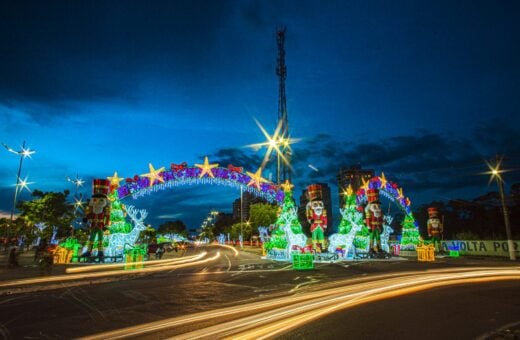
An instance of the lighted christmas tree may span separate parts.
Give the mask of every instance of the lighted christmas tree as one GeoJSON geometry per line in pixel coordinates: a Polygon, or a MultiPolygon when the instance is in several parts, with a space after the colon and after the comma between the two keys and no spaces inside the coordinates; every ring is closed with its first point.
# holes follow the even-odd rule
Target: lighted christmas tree
{"type": "Polygon", "coordinates": [[[420,235],[414,218],[411,212],[405,216],[403,224],[402,233],[401,243],[400,244],[401,250],[415,250],[417,245],[420,243],[420,235]]]}
{"type": "Polygon", "coordinates": [[[108,196],[111,203],[111,211],[110,218],[111,224],[109,229],[111,234],[118,233],[129,233],[132,229],[132,225],[126,221],[125,216],[125,206],[120,202],[117,190],[115,190],[110,194],[108,196]]]}
{"type": "Polygon", "coordinates": [[[353,188],[349,185],[345,194],[345,205],[344,210],[341,210],[342,218],[338,227],[338,234],[347,234],[351,231],[352,227],[352,222],[358,225],[363,225],[363,215],[357,209],[356,200],[356,196],[352,189],[353,188]]]}
{"type": "Polygon", "coordinates": [[[306,243],[306,236],[303,234],[302,227],[298,219],[297,213],[292,194],[292,190],[293,185],[286,181],[286,183],[281,185],[284,191],[284,199],[279,216],[275,223],[275,228],[272,233],[270,241],[264,244],[265,249],[269,250],[273,248],[284,249],[288,246],[291,247],[295,245],[300,247],[304,247],[306,243]]]}

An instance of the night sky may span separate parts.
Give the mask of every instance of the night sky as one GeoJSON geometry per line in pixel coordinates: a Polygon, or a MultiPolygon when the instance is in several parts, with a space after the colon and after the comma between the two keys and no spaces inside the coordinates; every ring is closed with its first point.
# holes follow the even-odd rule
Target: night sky
{"type": "MultiPolygon", "coordinates": [[[[201,163],[207,154],[211,163],[240,165],[249,171],[256,171],[266,150],[249,150],[245,145],[265,141],[253,118],[257,118],[272,133],[276,124],[278,99],[276,29],[286,25],[287,103],[291,136],[303,139],[293,146],[295,194],[297,199],[305,185],[315,182],[327,182],[331,185],[335,207],[338,203],[336,177],[339,167],[358,164],[384,174],[401,185],[414,206],[436,200],[471,198],[496,189],[481,172],[487,170],[484,161],[498,153],[506,155],[504,166],[520,169],[520,1],[167,1],[106,1],[2,1],[0,7],[0,141],[18,150],[23,140],[37,153],[24,161],[21,178],[29,177],[31,190],[58,191],[75,189],[65,178],[78,176],[88,181],[80,191],[90,196],[90,179],[110,176],[115,172],[124,177],[147,173],[149,162],[157,168],[172,163],[201,163]]],[[[155,226],[170,219],[183,219],[190,228],[197,227],[211,209],[231,212],[231,203],[240,193],[232,188],[200,186],[167,190],[127,203],[150,210],[148,222],[155,226]]],[[[19,158],[3,149],[0,153],[0,211],[10,212],[19,158]]],[[[520,180],[518,170],[505,174],[506,187],[520,180]]],[[[27,190],[20,199],[30,199],[27,190]]]]}

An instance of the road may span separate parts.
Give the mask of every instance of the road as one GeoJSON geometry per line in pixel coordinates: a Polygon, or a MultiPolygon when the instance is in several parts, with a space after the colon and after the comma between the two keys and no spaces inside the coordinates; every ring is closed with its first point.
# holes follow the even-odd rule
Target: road
{"type": "MultiPolygon", "coordinates": [[[[340,334],[352,334],[352,338],[380,338],[380,332],[397,329],[407,330],[415,336],[431,318],[420,318],[429,314],[424,312],[432,297],[438,302],[431,310],[431,314],[438,316],[436,321],[440,326],[447,320],[458,320],[461,334],[468,334],[473,324],[463,318],[444,317],[458,312],[465,316],[468,312],[460,306],[469,306],[485,320],[491,311],[499,311],[493,323],[484,323],[471,334],[477,335],[514,321],[504,316],[520,314],[517,303],[507,312],[504,297],[508,294],[520,301],[519,291],[520,273],[517,267],[481,267],[477,263],[462,269],[449,263],[419,264],[413,261],[342,265],[324,264],[309,272],[295,272],[282,263],[271,263],[245,251],[236,256],[233,249],[219,247],[189,250],[184,256],[146,265],[146,272],[123,271],[108,267],[102,275],[98,271],[66,274],[57,278],[45,277],[45,282],[33,282],[20,280],[0,282],[2,324],[0,334],[7,338],[60,338],[85,337],[104,339],[131,336],[154,339],[175,336],[188,339],[200,337],[217,338],[228,336],[250,338],[281,336],[285,338],[331,338],[340,334]],[[486,293],[487,308],[477,308],[476,289],[486,293]],[[73,275],[81,275],[74,279],[62,280],[73,275]],[[194,257],[200,252],[207,252],[201,257],[194,257]],[[383,329],[370,333],[366,329],[383,329]]],[[[443,334],[429,332],[437,338],[443,334]]]]}

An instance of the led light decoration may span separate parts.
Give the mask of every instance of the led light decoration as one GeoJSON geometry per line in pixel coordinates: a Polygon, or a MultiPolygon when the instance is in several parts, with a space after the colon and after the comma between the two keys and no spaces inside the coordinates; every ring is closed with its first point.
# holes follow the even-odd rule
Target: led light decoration
{"type": "Polygon", "coordinates": [[[276,227],[272,234],[270,241],[264,243],[264,247],[270,259],[287,261],[292,259],[291,253],[295,250],[299,252],[304,251],[307,241],[307,237],[303,234],[302,227],[298,219],[297,212],[292,196],[291,185],[287,180],[283,187],[285,196],[281,211],[275,225],[276,227]]]}
{"type": "Polygon", "coordinates": [[[140,232],[146,229],[143,221],[148,215],[147,211],[143,209],[139,210],[136,209],[132,206],[127,206],[127,213],[130,218],[134,223],[133,229],[128,233],[117,233],[106,235],[103,240],[109,244],[104,251],[106,256],[121,256],[124,254],[125,248],[133,248],[139,236],[140,232]]]}
{"type": "Polygon", "coordinates": [[[352,246],[356,235],[363,227],[363,214],[357,211],[356,200],[356,196],[353,191],[350,184],[344,194],[345,198],[345,208],[340,210],[342,217],[342,219],[338,227],[338,232],[329,237],[329,242],[328,253],[340,253],[343,258],[353,257],[353,254],[351,255],[352,246]]]}
{"type": "MultiPolygon", "coordinates": [[[[417,223],[414,218],[411,209],[411,200],[405,196],[401,187],[385,178],[384,173],[382,173],[381,177],[376,176],[367,181],[363,181],[363,185],[357,192],[357,197],[356,202],[359,207],[367,203],[367,194],[368,189],[378,189],[380,194],[398,205],[406,214],[403,224],[401,243],[401,250],[415,250],[420,241],[420,236],[417,223]]],[[[387,223],[386,230],[384,226],[382,237],[386,233],[387,228],[390,228],[387,223]]]]}
{"type": "Polygon", "coordinates": [[[118,195],[121,200],[129,196],[136,199],[145,195],[162,190],[179,186],[194,185],[222,185],[244,190],[273,203],[281,205],[284,199],[284,192],[280,188],[261,177],[261,168],[254,173],[248,172],[244,173],[240,167],[218,167],[217,164],[210,164],[206,156],[204,164],[198,164],[192,167],[189,166],[185,163],[172,165],[170,170],[163,170],[165,167],[155,170],[150,163],[150,173],[143,175],[145,177],[134,176],[133,178],[129,178],[117,188],[118,195]],[[205,173],[204,167],[208,170],[205,173]]]}

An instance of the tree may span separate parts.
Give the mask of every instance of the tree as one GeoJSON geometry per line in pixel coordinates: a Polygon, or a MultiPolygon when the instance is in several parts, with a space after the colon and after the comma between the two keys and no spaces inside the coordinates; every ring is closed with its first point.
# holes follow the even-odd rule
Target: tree
{"type": "Polygon", "coordinates": [[[275,223],[277,219],[278,206],[265,203],[258,203],[250,206],[250,221],[252,228],[252,234],[258,234],[258,227],[263,226],[267,227],[268,226],[275,223]]]}
{"type": "Polygon", "coordinates": [[[71,224],[74,219],[74,206],[67,202],[68,190],[66,190],[62,193],[58,192],[43,192],[35,189],[31,195],[35,198],[31,201],[20,201],[16,206],[21,212],[20,216],[28,226],[32,228],[37,223],[43,223],[48,226],[43,232],[43,238],[49,238],[52,234],[54,226],[58,229],[57,237],[63,237],[71,234],[71,224]]]}
{"type": "Polygon", "coordinates": [[[157,232],[156,229],[155,229],[149,225],[146,229],[141,231],[139,236],[139,240],[143,243],[147,243],[148,244],[153,243],[154,239],[155,240],[157,232]]]}
{"type": "Polygon", "coordinates": [[[252,227],[250,223],[249,223],[243,222],[245,223],[238,223],[234,224],[231,226],[230,235],[232,239],[238,240],[240,235],[243,235],[243,240],[248,240],[251,238],[252,234],[252,227]]]}
{"type": "Polygon", "coordinates": [[[415,224],[415,219],[411,213],[405,216],[403,224],[401,243],[401,250],[415,250],[415,247],[419,244],[420,240],[420,236],[415,224]]]}
{"type": "Polygon", "coordinates": [[[161,234],[169,234],[173,233],[178,234],[183,234],[181,235],[187,234],[187,231],[186,226],[183,221],[179,220],[176,220],[172,221],[168,221],[160,225],[158,229],[158,233],[161,234]]]}

